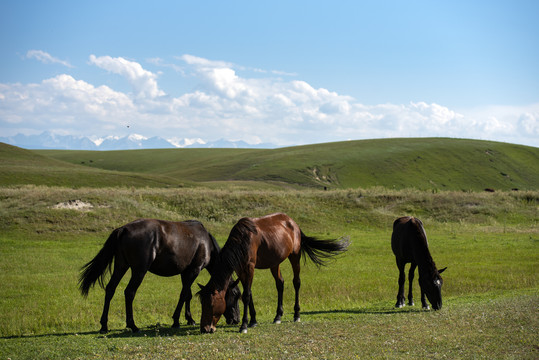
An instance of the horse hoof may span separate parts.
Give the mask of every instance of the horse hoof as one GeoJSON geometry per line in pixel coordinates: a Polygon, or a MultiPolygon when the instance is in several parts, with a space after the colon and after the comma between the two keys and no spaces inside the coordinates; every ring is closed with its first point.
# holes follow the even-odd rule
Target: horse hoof
{"type": "Polygon", "coordinates": [[[281,324],[281,320],[274,320],[274,324],[281,324]]]}
{"type": "Polygon", "coordinates": [[[248,327],[252,328],[257,326],[259,324],[257,322],[253,322],[251,323],[250,323],[248,327]]]}
{"type": "Polygon", "coordinates": [[[247,329],[240,329],[240,333],[245,334],[248,332],[247,329]]]}
{"type": "Polygon", "coordinates": [[[403,304],[396,304],[395,307],[398,308],[402,308],[406,306],[403,304]]]}
{"type": "Polygon", "coordinates": [[[98,332],[100,332],[100,334],[107,334],[108,333],[108,329],[102,329],[98,332]]]}
{"type": "Polygon", "coordinates": [[[414,302],[410,302],[409,301],[408,306],[414,306],[414,302]]]}
{"type": "Polygon", "coordinates": [[[298,317],[294,319],[294,322],[301,322],[300,318],[298,317]]]}
{"type": "Polygon", "coordinates": [[[430,308],[427,304],[427,306],[423,306],[422,309],[425,310],[430,310],[430,308]]]}
{"type": "Polygon", "coordinates": [[[138,333],[140,331],[138,327],[134,326],[132,327],[128,327],[131,329],[132,333],[138,333]]]}

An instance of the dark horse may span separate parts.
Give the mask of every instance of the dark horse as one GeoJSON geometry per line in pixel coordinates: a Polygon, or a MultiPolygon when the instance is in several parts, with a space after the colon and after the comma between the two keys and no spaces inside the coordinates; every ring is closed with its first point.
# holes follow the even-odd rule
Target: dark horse
{"type": "Polygon", "coordinates": [[[422,306],[425,310],[430,308],[425,298],[425,294],[435,311],[442,308],[442,299],[441,290],[443,281],[440,275],[446,268],[442,269],[438,271],[429,251],[426,234],[422,223],[419,219],[412,217],[402,217],[395,220],[393,227],[393,231],[391,241],[392,250],[396,257],[396,260],[399,271],[399,286],[396,307],[400,308],[405,306],[404,288],[405,280],[405,264],[411,263],[408,279],[409,281],[408,304],[414,306],[412,291],[412,286],[415,268],[418,267],[422,306]]]}
{"type": "Polygon", "coordinates": [[[255,268],[262,269],[270,269],[275,281],[278,294],[277,310],[274,323],[280,323],[283,312],[283,294],[284,282],[280,269],[281,262],[288,258],[292,266],[293,272],[293,283],[295,290],[294,321],[300,321],[299,291],[300,287],[300,259],[307,254],[312,261],[319,266],[324,265],[326,259],[346,251],[349,244],[348,239],[332,240],[320,240],[304,235],[297,224],[289,217],[282,213],[278,213],[258,218],[241,218],[232,229],[228,238],[219,256],[214,273],[206,286],[201,286],[200,297],[202,308],[201,325],[201,333],[215,333],[217,323],[225,308],[224,295],[229,287],[238,284],[232,281],[232,275],[235,270],[243,287],[242,299],[244,306],[242,322],[240,332],[247,333],[248,321],[248,309],[251,317],[249,328],[257,325],[256,314],[252,298],[251,288],[255,268]]]}
{"type": "MultiPolygon", "coordinates": [[[[103,312],[101,318],[101,333],[107,333],[108,314],[110,302],[121,279],[129,268],[133,269],[131,278],[125,290],[126,318],[127,327],[131,328],[134,333],[138,331],[133,318],[133,302],[135,294],[145,275],[149,271],[157,275],[167,277],[181,274],[182,288],[177,306],[173,316],[173,327],[179,327],[179,319],[182,307],[185,302],[185,317],[189,325],[195,324],[190,312],[190,301],[192,297],[191,285],[204,267],[212,274],[220,249],[215,239],[204,227],[200,222],[193,220],[178,222],[150,219],[141,219],[127,224],[113,231],[98,254],[89,262],[82,267],[79,282],[80,290],[83,296],[87,296],[90,288],[98,281],[102,288],[106,273],[110,271],[114,259],[114,269],[110,280],[107,285],[103,312]]],[[[239,323],[239,307],[238,302],[240,294],[238,287],[230,289],[227,295],[227,310],[225,314],[228,323],[239,323]]]]}

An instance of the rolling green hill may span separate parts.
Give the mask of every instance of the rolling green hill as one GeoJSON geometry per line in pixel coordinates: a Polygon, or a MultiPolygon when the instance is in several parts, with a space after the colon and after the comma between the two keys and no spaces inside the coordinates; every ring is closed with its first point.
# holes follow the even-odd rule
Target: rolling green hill
{"type": "Polygon", "coordinates": [[[105,187],[112,186],[135,187],[156,187],[183,186],[183,183],[173,178],[169,178],[165,176],[139,173],[111,171],[74,164],[42,155],[37,152],[23,149],[0,142],[0,185],[5,186],[21,185],[25,184],[76,187],[105,187]]]}
{"type": "Polygon", "coordinates": [[[42,150],[35,153],[59,160],[81,165],[86,168],[96,168],[120,172],[130,172],[164,176],[183,181],[203,182],[216,181],[248,181],[279,182],[309,187],[350,188],[380,186],[399,189],[412,187],[420,189],[447,190],[482,190],[486,188],[501,190],[539,188],[539,148],[489,141],[437,138],[418,138],[414,139],[387,139],[354,141],[330,143],[274,149],[177,149],[139,150],[101,152],[97,151],[64,151],[42,150]]]}

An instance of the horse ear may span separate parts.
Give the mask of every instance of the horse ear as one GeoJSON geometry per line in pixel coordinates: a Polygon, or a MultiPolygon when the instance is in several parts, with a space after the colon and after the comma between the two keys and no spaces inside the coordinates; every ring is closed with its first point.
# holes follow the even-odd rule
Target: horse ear
{"type": "Polygon", "coordinates": [[[440,274],[446,270],[448,268],[446,267],[438,271],[440,274]]]}
{"type": "Polygon", "coordinates": [[[204,286],[199,283],[196,284],[200,287],[201,290],[205,289],[204,288],[204,286]]]}
{"type": "Polygon", "coordinates": [[[230,285],[229,284],[229,288],[231,288],[231,289],[237,286],[239,282],[239,278],[237,279],[230,285]]]}

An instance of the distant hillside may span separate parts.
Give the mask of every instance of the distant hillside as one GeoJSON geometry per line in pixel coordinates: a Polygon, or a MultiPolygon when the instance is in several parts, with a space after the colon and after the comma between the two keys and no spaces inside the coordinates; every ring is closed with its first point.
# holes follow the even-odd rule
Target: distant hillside
{"type": "Polygon", "coordinates": [[[389,188],[411,188],[439,190],[480,190],[491,188],[496,190],[525,189],[539,190],[539,148],[487,141],[439,138],[418,138],[414,139],[386,139],[340,142],[274,149],[167,149],[99,152],[93,151],[34,151],[38,154],[90,168],[96,168],[121,172],[131,172],[164,176],[182,181],[204,182],[227,181],[255,181],[291,184],[296,186],[338,188],[349,188],[381,186],[389,188]]]}
{"type": "Polygon", "coordinates": [[[0,185],[4,186],[30,184],[39,185],[76,187],[101,187],[112,186],[139,187],[144,186],[156,187],[183,186],[184,184],[176,179],[163,176],[112,171],[73,164],[41,155],[34,151],[26,150],[0,142],[0,185]]]}

